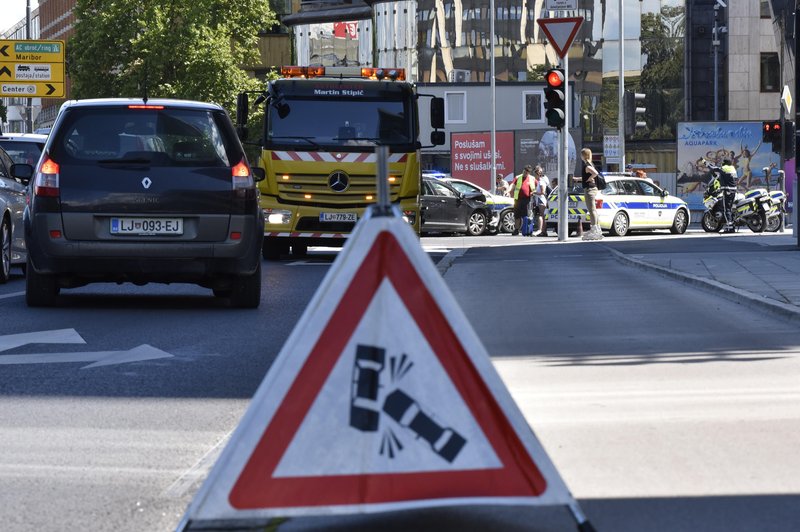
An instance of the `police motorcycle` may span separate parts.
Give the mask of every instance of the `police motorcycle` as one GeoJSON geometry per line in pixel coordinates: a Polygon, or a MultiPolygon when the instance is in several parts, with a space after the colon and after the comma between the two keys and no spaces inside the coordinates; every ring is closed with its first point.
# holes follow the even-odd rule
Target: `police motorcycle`
{"type": "Polygon", "coordinates": [[[769,194],[771,202],[771,210],[770,210],[765,231],[772,232],[777,232],[779,229],[781,224],[781,220],[786,214],[786,194],[782,191],[778,190],[776,191],[770,191],[769,194]]]}
{"type": "MultiPolygon", "coordinates": [[[[768,213],[768,217],[767,226],[765,230],[769,232],[777,232],[780,228],[782,219],[784,219],[787,212],[786,208],[787,198],[786,193],[779,189],[780,190],[768,190],[771,202],[771,208],[768,213]]],[[[784,175],[783,170],[779,170],[780,178],[778,183],[783,183],[784,175]]],[[[764,170],[766,175],[769,169],[770,168],[765,167],[764,170]]]]}
{"type": "MultiPolygon", "coordinates": [[[[755,233],[763,232],[767,228],[768,218],[768,213],[772,207],[770,196],[765,189],[754,189],[744,193],[736,192],[732,212],[734,227],[746,225],[755,233]]],[[[704,193],[703,202],[706,209],[701,220],[701,225],[706,232],[719,232],[725,225],[723,192],[721,182],[722,169],[709,161],[704,162],[709,169],[711,177],[704,193]]]]}

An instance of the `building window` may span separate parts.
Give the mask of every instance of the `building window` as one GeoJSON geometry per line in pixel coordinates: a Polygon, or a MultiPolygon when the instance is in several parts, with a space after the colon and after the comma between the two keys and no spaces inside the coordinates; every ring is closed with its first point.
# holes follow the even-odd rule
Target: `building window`
{"type": "Polygon", "coordinates": [[[543,122],[543,92],[541,91],[522,92],[522,111],[523,123],[539,123],[543,122]]]}
{"type": "Polygon", "coordinates": [[[761,56],[760,81],[760,92],[778,92],[780,89],[779,85],[780,73],[780,65],[778,55],[777,53],[762,53],[761,56]]]}
{"type": "Polygon", "coordinates": [[[444,96],[445,100],[445,123],[467,123],[466,110],[466,92],[445,92],[444,96]]]}
{"type": "Polygon", "coordinates": [[[771,19],[770,1],[768,0],[760,0],[760,17],[763,19],[771,19]]]}

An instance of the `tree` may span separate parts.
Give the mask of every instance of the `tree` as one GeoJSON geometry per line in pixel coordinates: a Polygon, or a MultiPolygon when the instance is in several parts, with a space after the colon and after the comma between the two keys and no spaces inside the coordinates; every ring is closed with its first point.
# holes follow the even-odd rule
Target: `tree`
{"type": "Polygon", "coordinates": [[[232,110],[235,106],[236,94],[242,90],[257,89],[260,84],[243,70],[242,65],[257,64],[259,59],[257,44],[258,34],[277,22],[267,0],[107,0],[78,0],[75,9],[77,19],[74,35],[69,42],[67,64],[72,86],[72,96],[79,98],[102,97],[167,97],[216,102],[232,110]]]}
{"type": "Polygon", "coordinates": [[[647,56],[647,61],[642,70],[638,91],[646,94],[646,120],[649,126],[646,133],[651,139],[666,138],[675,138],[677,123],[683,119],[684,101],[683,84],[685,27],[685,12],[683,7],[662,7],[660,13],[642,15],[642,53],[647,56]]]}

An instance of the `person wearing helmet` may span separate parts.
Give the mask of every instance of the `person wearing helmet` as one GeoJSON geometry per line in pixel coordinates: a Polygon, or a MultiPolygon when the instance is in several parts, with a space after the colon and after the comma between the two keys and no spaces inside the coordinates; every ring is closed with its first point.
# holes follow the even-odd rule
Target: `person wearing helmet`
{"type": "Polygon", "coordinates": [[[723,211],[725,219],[725,225],[723,229],[724,234],[734,232],[733,212],[732,211],[736,193],[736,184],[738,180],[738,176],[736,168],[734,167],[730,158],[724,158],[720,176],[721,188],[723,191],[723,211]]]}

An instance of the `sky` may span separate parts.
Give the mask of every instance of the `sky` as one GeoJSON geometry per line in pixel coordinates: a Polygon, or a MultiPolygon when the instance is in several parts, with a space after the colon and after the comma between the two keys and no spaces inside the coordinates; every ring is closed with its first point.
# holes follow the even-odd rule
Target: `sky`
{"type": "MultiPolygon", "coordinates": [[[[16,23],[24,18],[26,14],[26,10],[27,0],[0,0],[0,33],[4,32],[16,23]]],[[[30,0],[30,4],[32,12],[38,5],[38,0],[30,0]]]]}

